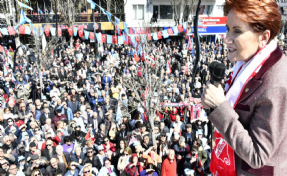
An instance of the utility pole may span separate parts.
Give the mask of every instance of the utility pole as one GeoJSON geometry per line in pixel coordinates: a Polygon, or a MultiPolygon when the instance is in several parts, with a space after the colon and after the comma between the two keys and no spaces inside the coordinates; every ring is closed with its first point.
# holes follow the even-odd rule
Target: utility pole
{"type": "MultiPolygon", "coordinates": [[[[58,38],[58,21],[57,8],[57,1],[55,1],[55,9],[56,23],[56,35],[58,38]]],[[[59,57],[58,49],[58,45],[56,48],[57,57],[59,57]]]]}
{"type": "Polygon", "coordinates": [[[96,35],[95,22],[95,15],[94,11],[96,10],[92,9],[92,14],[93,12],[92,16],[93,14],[93,21],[94,35],[94,41],[95,39],[94,46],[94,52],[95,56],[97,54],[97,50],[96,47],[97,49],[96,44],[97,40],[96,39],[96,35]]]}

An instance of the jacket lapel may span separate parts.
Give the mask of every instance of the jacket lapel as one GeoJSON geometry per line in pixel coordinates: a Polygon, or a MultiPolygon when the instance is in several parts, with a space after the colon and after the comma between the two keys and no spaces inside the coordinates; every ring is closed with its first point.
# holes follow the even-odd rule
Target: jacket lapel
{"type": "Polygon", "coordinates": [[[250,80],[248,82],[245,86],[242,91],[242,93],[238,101],[239,104],[253,94],[253,92],[257,90],[261,85],[262,83],[262,79],[264,75],[267,71],[270,68],[281,59],[283,54],[280,49],[278,45],[277,46],[277,47],[271,54],[269,58],[264,64],[256,75],[250,80]]]}

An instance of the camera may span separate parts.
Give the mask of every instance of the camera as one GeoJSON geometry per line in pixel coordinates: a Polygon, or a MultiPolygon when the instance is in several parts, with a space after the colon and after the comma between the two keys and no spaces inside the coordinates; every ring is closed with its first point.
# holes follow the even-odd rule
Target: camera
{"type": "Polygon", "coordinates": [[[194,153],[192,153],[192,156],[195,157],[197,155],[194,153]]]}

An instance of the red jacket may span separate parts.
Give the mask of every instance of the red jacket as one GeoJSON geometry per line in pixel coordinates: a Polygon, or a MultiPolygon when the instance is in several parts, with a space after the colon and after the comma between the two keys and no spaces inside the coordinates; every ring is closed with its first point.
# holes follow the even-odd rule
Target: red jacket
{"type": "MultiPolygon", "coordinates": [[[[54,136],[56,137],[52,138],[53,143],[53,147],[54,145],[56,147],[61,141],[61,140],[58,136],[54,136]]],[[[46,140],[42,145],[41,151],[42,150],[43,151],[46,147],[46,140]]]]}
{"type": "Polygon", "coordinates": [[[175,158],[174,161],[171,163],[169,159],[167,158],[166,158],[163,163],[162,165],[161,176],[176,176],[177,174],[177,163],[175,158]]]}
{"type": "MultiPolygon", "coordinates": [[[[117,151],[116,150],[116,149],[113,143],[109,142],[110,146],[110,150],[113,152],[117,151]]],[[[106,149],[106,147],[104,143],[103,145],[105,154],[107,152],[106,149]]]]}

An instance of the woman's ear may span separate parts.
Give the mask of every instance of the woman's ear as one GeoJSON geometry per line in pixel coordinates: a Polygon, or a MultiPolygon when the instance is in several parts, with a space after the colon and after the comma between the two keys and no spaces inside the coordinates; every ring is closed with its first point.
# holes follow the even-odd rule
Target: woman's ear
{"type": "Polygon", "coordinates": [[[261,35],[260,33],[259,42],[259,46],[261,50],[264,46],[266,46],[270,38],[270,34],[271,34],[270,30],[265,30],[261,35]]]}

